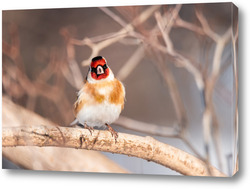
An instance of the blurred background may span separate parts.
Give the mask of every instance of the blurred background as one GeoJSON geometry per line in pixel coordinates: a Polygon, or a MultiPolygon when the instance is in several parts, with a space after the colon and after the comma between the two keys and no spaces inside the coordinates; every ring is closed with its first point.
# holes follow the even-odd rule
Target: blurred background
{"type": "MultiPolygon", "coordinates": [[[[176,5],[85,8],[52,9],[30,10],[13,10],[3,11],[3,30],[2,34],[3,42],[2,67],[3,115],[4,127],[13,126],[13,122],[4,117],[10,115],[5,112],[5,104],[10,101],[55,123],[62,126],[67,126],[74,120],[73,105],[76,99],[76,93],[81,87],[87,73],[90,60],[95,56],[99,55],[104,56],[115,75],[124,83],[126,90],[126,103],[120,119],[112,125],[116,131],[145,136],[149,135],[160,141],[174,146],[198,157],[206,157],[203,127],[203,116],[206,106],[204,92],[200,87],[194,73],[184,64],[188,62],[198,73],[205,84],[212,72],[212,67],[217,41],[211,38],[203,24],[206,20],[212,31],[218,35],[223,35],[230,27],[234,34],[237,33],[238,24],[237,9],[230,3],[212,3],[210,4],[196,4],[176,5]],[[167,36],[171,40],[173,47],[167,43],[167,36]],[[174,80],[174,85],[168,82],[174,80]]],[[[234,54],[234,44],[230,39],[226,43],[222,53],[220,71],[213,91],[212,100],[217,120],[216,126],[212,126],[209,156],[211,164],[226,174],[232,175],[234,171],[237,157],[237,93],[237,83],[235,79],[234,54]]],[[[179,174],[163,166],[137,158],[123,155],[100,152],[126,172],[142,174],[162,174],[177,175],[179,174]]],[[[37,166],[38,156],[34,156],[32,165],[23,164],[13,157],[14,152],[3,148],[3,168],[21,168],[39,170],[59,170],[61,169],[41,165],[37,166]]],[[[81,169],[87,171],[106,172],[97,169],[81,169]]],[[[30,148],[34,155],[37,149],[30,148]]],[[[96,164],[90,160],[87,164],[96,164]]],[[[54,148],[49,148],[52,154],[54,148]]],[[[56,162],[58,156],[54,156],[56,162]]]]}

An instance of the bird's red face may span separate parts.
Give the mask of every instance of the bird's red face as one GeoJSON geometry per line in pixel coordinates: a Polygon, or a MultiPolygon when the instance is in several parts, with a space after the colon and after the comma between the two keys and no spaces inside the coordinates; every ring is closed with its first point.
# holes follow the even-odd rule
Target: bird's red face
{"type": "Polygon", "coordinates": [[[109,71],[110,73],[109,67],[107,65],[105,58],[104,58],[100,56],[96,56],[98,57],[93,58],[91,64],[91,77],[96,80],[99,80],[107,78],[109,75],[109,71]]]}

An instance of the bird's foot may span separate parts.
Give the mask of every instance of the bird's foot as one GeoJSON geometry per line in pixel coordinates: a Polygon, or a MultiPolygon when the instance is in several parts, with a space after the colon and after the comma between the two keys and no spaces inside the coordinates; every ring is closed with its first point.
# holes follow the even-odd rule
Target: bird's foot
{"type": "Polygon", "coordinates": [[[89,130],[89,131],[92,136],[92,132],[94,132],[94,131],[93,127],[88,126],[85,122],[84,127],[84,128],[89,130]]]}
{"type": "Polygon", "coordinates": [[[108,129],[112,136],[113,137],[115,138],[115,142],[117,142],[118,134],[110,125],[106,124],[105,124],[108,128],[108,129]]]}

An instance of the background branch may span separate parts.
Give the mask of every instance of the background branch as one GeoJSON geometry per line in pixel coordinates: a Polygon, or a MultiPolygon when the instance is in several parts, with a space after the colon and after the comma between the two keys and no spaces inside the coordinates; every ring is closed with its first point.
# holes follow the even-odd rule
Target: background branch
{"type": "Polygon", "coordinates": [[[124,116],[120,116],[119,119],[114,122],[114,124],[116,124],[123,127],[123,128],[139,132],[145,133],[151,135],[166,137],[177,137],[178,135],[178,127],[177,123],[174,125],[162,126],[154,124],[144,122],[132,119],[124,116]]]}

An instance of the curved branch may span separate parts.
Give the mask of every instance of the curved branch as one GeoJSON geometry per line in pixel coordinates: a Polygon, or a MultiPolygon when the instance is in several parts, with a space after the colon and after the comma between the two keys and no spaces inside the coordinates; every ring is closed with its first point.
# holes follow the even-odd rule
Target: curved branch
{"type": "Polygon", "coordinates": [[[120,115],[118,120],[116,120],[113,124],[119,125],[120,126],[126,129],[132,130],[138,132],[143,132],[141,133],[152,135],[164,137],[178,137],[179,135],[178,128],[178,124],[176,123],[171,124],[173,125],[164,125],[166,126],[161,125],[157,125],[152,123],[148,123],[136,120],[123,116],[120,115]]]}
{"type": "MultiPolygon", "coordinates": [[[[96,151],[76,150],[72,148],[55,148],[49,147],[45,148],[41,148],[34,146],[20,146],[17,148],[2,148],[2,156],[7,159],[19,166],[25,169],[34,170],[41,170],[64,171],[74,171],[97,172],[120,173],[128,173],[128,171],[120,166],[104,155],[96,151]]],[[[33,125],[39,123],[42,125],[46,125],[57,126],[56,124],[25,108],[13,103],[10,99],[3,95],[2,102],[3,109],[2,114],[2,123],[3,127],[10,127],[8,126],[19,127],[25,125],[33,125]]]]}
{"type": "MultiPolygon", "coordinates": [[[[120,133],[116,143],[114,139],[108,131],[101,131],[95,130],[90,136],[89,130],[84,129],[60,127],[44,126],[25,126],[27,127],[11,128],[3,128],[2,137],[2,147],[29,146],[38,146],[43,147],[47,146],[64,147],[82,149],[95,150],[123,154],[140,158],[158,163],[185,175],[196,176],[210,176],[207,170],[205,163],[197,158],[183,151],[166,144],[160,142],[150,137],[142,137],[128,134],[120,133]]],[[[226,176],[215,168],[211,166],[213,176],[226,176]]]]}

